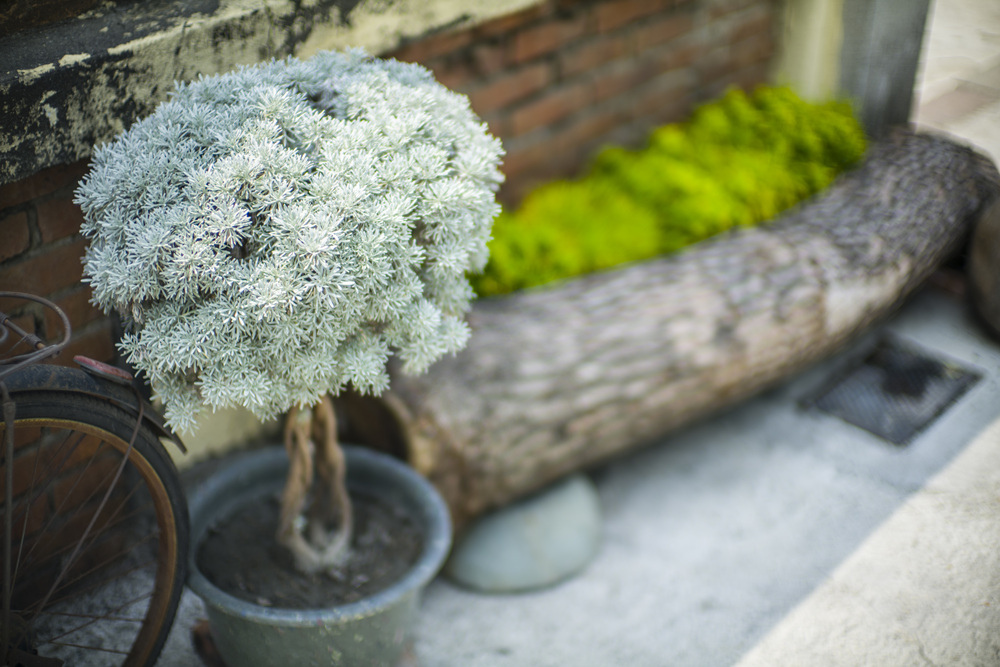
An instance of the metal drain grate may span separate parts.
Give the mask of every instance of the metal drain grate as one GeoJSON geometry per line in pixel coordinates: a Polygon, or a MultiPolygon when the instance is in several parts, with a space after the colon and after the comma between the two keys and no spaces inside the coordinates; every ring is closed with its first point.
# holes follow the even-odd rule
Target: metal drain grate
{"type": "Polygon", "coordinates": [[[818,398],[810,403],[821,410],[868,431],[896,445],[906,445],[982,378],[980,374],[949,361],[938,359],[893,339],[883,339],[869,356],[822,391],[818,398]]]}

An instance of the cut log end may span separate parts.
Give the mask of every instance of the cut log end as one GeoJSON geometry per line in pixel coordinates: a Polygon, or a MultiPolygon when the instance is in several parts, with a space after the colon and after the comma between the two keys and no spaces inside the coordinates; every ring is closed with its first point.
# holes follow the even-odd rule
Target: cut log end
{"type": "Polygon", "coordinates": [[[986,327],[995,337],[1000,338],[1000,268],[1000,203],[998,199],[977,218],[969,253],[968,266],[968,278],[974,306],[978,315],[986,327]]]}

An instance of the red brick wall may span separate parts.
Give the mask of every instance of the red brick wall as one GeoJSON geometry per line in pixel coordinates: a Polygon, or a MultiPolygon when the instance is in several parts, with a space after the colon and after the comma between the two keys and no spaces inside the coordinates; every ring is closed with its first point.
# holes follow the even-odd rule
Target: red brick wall
{"type": "MultiPolygon", "coordinates": [[[[86,170],[87,161],[49,168],[21,181],[0,186],[0,290],[26,292],[49,298],[67,312],[73,329],[73,338],[56,362],[71,365],[74,354],[84,354],[100,360],[110,360],[114,354],[111,336],[111,321],[89,302],[90,288],[81,283],[83,254],[86,244],[79,232],[82,216],[80,209],[72,201],[75,188],[86,170]]],[[[58,338],[62,330],[57,319],[46,315],[43,307],[32,305],[16,312],[18,322],[49,338],[58,338]]],[[[14,303],[5,301],[0,308],[10,308],[14,303]]]]}
{"type": "MultiPolygon", "coordinates": [[[[443,31],[402,46],[388,55],[430,66],[442,83],[469,95],[473,107],[504,141],[507,152],[503,169],[508,177],[500,196],[505,203],[514,203],[539,182],[576,172],[597,149],[608,143],[639,145],[652,127],[684,118],[696,104],[715,97],[731,84],[750,88],[766,79],[774,47],[776,6],[772,0],[548,0],[532,7],[467,29],[443,31]]],[[[110,320],[88,302],[90,289],[80,282],[84,242],[79,234],[80,210],[72,203],[73,193],[88,164],[83,162],[51,168],[18,182],[0,186],[0,290],[27,291],[51,298],[69,313],[74,330],[73,343],[59,360],[66,364],[79,352],[105,361],[113,357],[110,320]]],[[[40,309],[30,308],[18,318],[51,336],[57,334],[55,322],[43,316],[40,309]]]]}
{"type": "Polygon", "coordinates": [[[472,106],[489,124],[492,132],[503,139],[507,154],[503,168],[508,178],[500,197],[507,204],[515,203],[533,186],[556,177],[573,174],[604,144],[640,145],[653,127],[687,117],[693,106],[719,95],[729,86],[752,87],[766,80],[775,47],[777,6],[772,0],[548,0],[528,9],[470,28],[443,32],[412,42],[384,55],[429,66],[443,84],[469,95],[472,106]]]}

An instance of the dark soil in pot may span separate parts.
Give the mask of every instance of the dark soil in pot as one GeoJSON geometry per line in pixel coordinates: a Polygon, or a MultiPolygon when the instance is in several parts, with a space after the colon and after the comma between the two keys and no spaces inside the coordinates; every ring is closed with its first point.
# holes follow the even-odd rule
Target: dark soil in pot
{"type": "Polygon", "coordinates": [[[249,602],[269,607],[292,609],[317,609],[353,602],[383,590],[401,578],[417,560],[424,545],[416,521],[402,509],[371,496],[353,495],[355,530],[348,561],[334,574],[306,575],[295,569],[291,556],[275,539],[279,513],[279,498],[273,495],[265,495],[245,504],[214,526],[209,527],[197,554],[198,566],[205,577],[225,592],[249,602]]]}

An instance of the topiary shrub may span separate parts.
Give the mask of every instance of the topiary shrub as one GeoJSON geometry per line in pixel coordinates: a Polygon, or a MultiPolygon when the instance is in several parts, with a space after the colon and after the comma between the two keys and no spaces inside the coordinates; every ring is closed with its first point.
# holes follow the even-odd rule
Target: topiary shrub
{"type": "Polygon", "coordinates": [[[131,363],[147,375],[171,425],[186,430],[204,407],[245,406],[264,419],[288,410],[284,443],[293,457],[282,504],[279,540],[291,549],[300,568],[310,572],[336,567],[346,556],[351,534],[351,512],[329,394],[346,386],[377,393],[388,385],[386,360],[394,352],[413,373],[466,344],[469,330],[462,317],[473,296],[465,272],[482,270],[496,205],[501,147],[471,110],[467,98],[446,90],[421,66],[368,58],[363,52],[324,53],[305,61],[289,58],[179,85],[171,100],[94,154],[91,170],[76,192],[86,220],[82,230],[90,241],[84,271],[101,308],[122,312],[131,327],[121,346],[131,363]]]}
{"type": "Polygon", "coordinates": [[[760,224],[829,185],[837,174],[856,163],[865,152],[864,132],[846,103],[807,104],[787,88],[762,87],[751,96],[734,89],[720,99],[696,110],[690,122],[665,126],[653,132],[648,146],[641,150],[608,147],[597,156],[583,179],[548,183],[527,196],[518,211],[501,213],[494,226],[491,257],[484,274],[472,278],[475,289],[482,296],[501,294],[672,252],[732,228],[760,224]]]}
{"type": "Polygon", "coordinates": [[[467,98],[444,89],[424,67],[348,53],[327,52],[306,61],[288,59],[180,85],[169,100],[114,141],[99,148],[76,196],[86,218],[81,230],[90,240],[84,267],[98,305],[125,314],[132,326],[121,345],[130,363],[146,373],[173,427],[186,431],[205,407],[245,406],[266,420],[296,405],[308,406],[349,383],[360,391],[381,391],[387,384],[385,361],[393,349],[414,372],[464,345],[468,332],[462,317],[473,295],[464,273],[484,266],[492,219],[499,210],[493,195],[502,177],[497,168],[502,148],[469,109],[467,98]]]}

